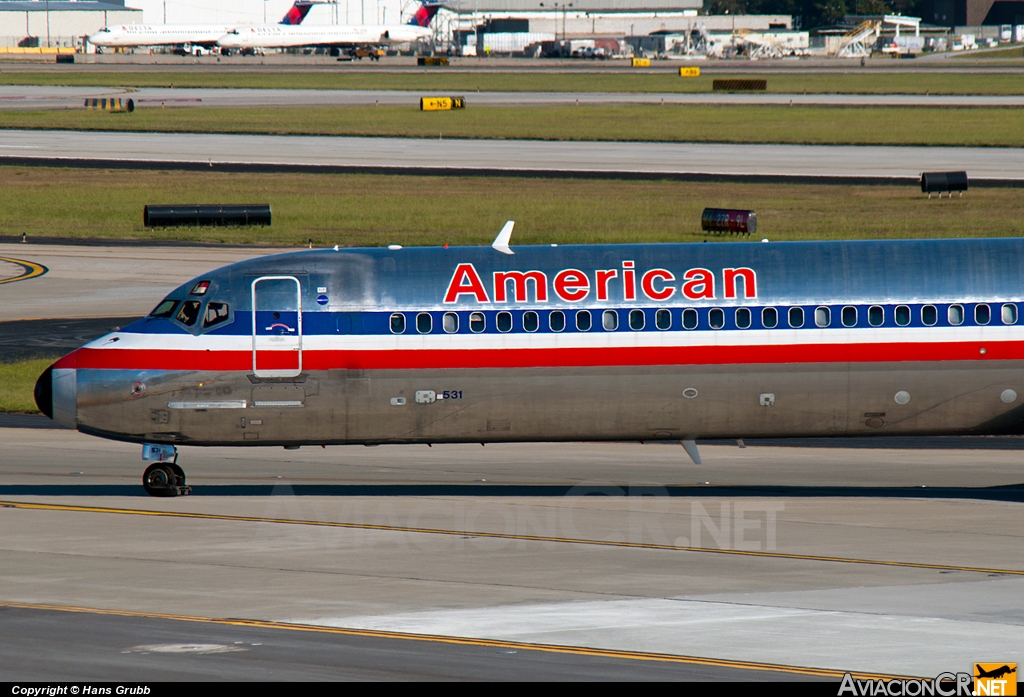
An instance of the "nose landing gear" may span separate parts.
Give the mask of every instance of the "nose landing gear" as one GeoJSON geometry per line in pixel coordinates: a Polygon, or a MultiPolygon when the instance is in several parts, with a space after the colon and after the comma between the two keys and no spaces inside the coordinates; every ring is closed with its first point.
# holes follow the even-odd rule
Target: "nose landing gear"
{"type": "Polygon", "coordinates": [[[157,497],[171,497],[191,494],[192,488],[186,485],[186,477],[182,468],[176,464],[177,450],[175,446],[161,444],[157,445],[147,444],[143,446],[143,460],[156,461],[147,467],[143,476],[143,487],[149,495],[157,497]]]}

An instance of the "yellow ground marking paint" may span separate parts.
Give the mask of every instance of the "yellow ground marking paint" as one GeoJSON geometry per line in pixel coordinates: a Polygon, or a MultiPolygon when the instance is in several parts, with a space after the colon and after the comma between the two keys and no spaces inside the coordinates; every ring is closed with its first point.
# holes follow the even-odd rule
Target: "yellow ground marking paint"
{"type": "Polygon", "coordinates": [[[21,266],[25,270],[23,274],[12,278],[0,279],[0,284],[26,280],[43,275],[48,272],[48,268],[38,263],[12,258],[0,257],[0,261],[7,262],[21,266]]]}
{"type": "MultiPolygon", "coordinates": [[[[325,626],[263,620],[230,618],[216,618],[197,616],[46,604],[0,601],[0,607],[156,619],[236,626],[389,639],[432,642],[459,645],[547,652],[608,658],[678,663],[726,668],[780,672],[821,677],[842,678],[847,671],[841,670],[682,655],[523,642],[490,639],[325,626]]],[[[855,679],[911,679],[910,676],[901,676],[851,672],[855,679]]]]}
{"type": "Polygon", "coordinates": [[[1024,570],[866,559],[774,552],[722,549],[633,542],[475,531],[339,522],[182,512],[33,503],[0,500],[0,508],[149,516],[237,522],[251,522],[396,532],[556,543],[713,554],[778,559],[886,566],[892,567],[1024,576],[1024,570]]]}

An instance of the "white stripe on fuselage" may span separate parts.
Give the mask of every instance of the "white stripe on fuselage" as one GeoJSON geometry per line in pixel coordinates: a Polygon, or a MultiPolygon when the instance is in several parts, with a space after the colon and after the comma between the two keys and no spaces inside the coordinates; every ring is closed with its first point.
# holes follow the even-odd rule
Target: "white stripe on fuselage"
{"type": "MultiPolygon", "coordinates": [[[[462,333],[421,335],[417,334],[389,335],[315,334],[302,336],[303,351],[330,350],[376,351],[391,350],[454,350],[691,347],[739,346],[744,347],[772,346],[855,345],[903,343],[987,342],[994,343],[1024,341],[1024,325],[1008,326],[910,327],[811,329],[737,330],[605,331],[596,329],[589,332],[481,334],[462,333]]],[[[252,350],[251,335],[219,335],[139,334],[118,332],[85,344],[88,349],[124,349],[222,351],[252,350]]],[[[757,355],[752,353],[750,362],[757,362],[757,355]]]]}

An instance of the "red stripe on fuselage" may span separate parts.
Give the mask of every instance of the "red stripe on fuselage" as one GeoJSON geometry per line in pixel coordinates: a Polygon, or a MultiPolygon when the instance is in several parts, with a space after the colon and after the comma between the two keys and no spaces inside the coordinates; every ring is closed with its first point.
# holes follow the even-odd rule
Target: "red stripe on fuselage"
{"type": "MultiPolygon", "coordinates": [[[[935,343],[836,344],[746,346],[477,349],[367,350],[303,350],[302,355],[303,370],[352,369],[461,369],[573,367],[617,367],[671,365],[804,364],[822,363],[923,362],[977,360],[1024,360],[1024,342],[945,342],[935,343]]],[[[252,351],[208,351],[145,349],[81,349],[76,352],[77,367],[87,369],[239,371],[252,369],[252,351]]],[[[293,353],[270,356],[260,353],[261,368],[285,368],[296,365],[293,353]]]]}

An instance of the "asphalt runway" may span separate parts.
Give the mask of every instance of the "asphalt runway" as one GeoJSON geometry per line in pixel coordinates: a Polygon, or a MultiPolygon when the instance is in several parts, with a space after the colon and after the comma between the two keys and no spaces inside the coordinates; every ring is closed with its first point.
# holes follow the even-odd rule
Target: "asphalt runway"
{"type": "Polygon", "coordinates": [[[108,317],[106,318],[81,318],[17,321],[0,321],[0,355],[6,361],[17,361],[45,357],[56,357],[64,355],[91,341],[134,321],[138,317],[108,317]]]}
{"type": "MultiPolygon", "coordinates": [[[[524,678],[585,670],[571,647],[674,656],[680,672],[650,673],[676,679],[709,660],[758,680],[770,677],[756,671],[842,671],[931,676],[943,670],[965,670],[981,658],[1015,656],[1024,642],[1024,565],[1019,554],[1024,520],[1024,495],[1019,450],[983,450],[701,445],[705,465],[693,465],[677,444],[561,444],[349,447],[282,449],[183,448],[180,460],[197,492],[189,498],[153,499],[142,494],[140,448],[62,430],[4,429],[0,479],[0,601],[28,605],[15,616],[21,636],[38,637],[32,662],[24,662],[25,641],[0,643],[0,672],[58,663],[71,674],[93,663],[108,679],[131,679],[141,667],[212,666],[230,676],[255,657],[287,667],[305,641],[264,622],[401,635],[323,639],[309,660],[314,675],[334,658],[359,670],[443,670],[448,677],[524,678]],[[95,649],[87,649],[42,606],[81,607],[143,616],[74,616],[99,634],[95,649]],[[209,644],[230,647],[240,640],[249,651],[170,656],[137,647],[209,644]],[[528,646],[561,647],[562,654],[514,666],[496,651],[522,650],[528,646]],[[241,630],[205,620],[228,617],[258,622],[241,630]],[[449,644],[456,639],[497,643],[478,651],[449,644]],[[409,640],[408,635],[438,637],[443,645],[409,640]],[[197,618],[193,623],[173,622],[166,614],[197,618]]],[[[603,674],[640,677],[650,664],[639,657],[603,674]]]]}
{"type": "MultiPolygon", "coordinates": [[[[85,99],[98,98],[132,99],[137,109],[177,107],[222,107],[240,108],[285,107],[400,106],[418,107],[420,97],[437,95],[434,91],[239,89],[161,88],[131,88],[0,85],[0,109],[81,109],[85,99]]],[[[809,94],[739,93],[689,93],[525,92],[460,92],[467,100],[467,107],[513,107],[638,104],[695,105],[783,105],[949,107],[1024,107],[1024,95],[809,94]]]]}
{"type": "Polygon", "coordinates": [[[803,679],[797,674],[642,659],[611,654],[590,656],[578,651],[541,651],[507,643],[420,641],[381,634],[338,633],[222,623],[174,620],[161,617],[124,616],[5,606],[0,602],[0,614],[5,630],[0,637],[0,668],[6,681],[58,681],[109,680],[146,682],[167,681],[321,681],[438,680],[623,681],[763,681],[803,679]],[[40,653],[37,646],[46,646],[48,650],[40,653]]]}
{"type": "Polygon", "coordinates": [[[85,166],[242,168],[263,171],[353,171],[438,174],[495,174],[541,176],[642,176],[755,177],[806,181],[891,182],[914,183],[924,171],[966,170],[974,182],[1007,183],[1024,181],[1024,158],[1018,148],[841,146],[485,140],[433,139],[203,134],[134,133],[0,130],[0,162],[15,164],[45,164],[85,166]]]}

